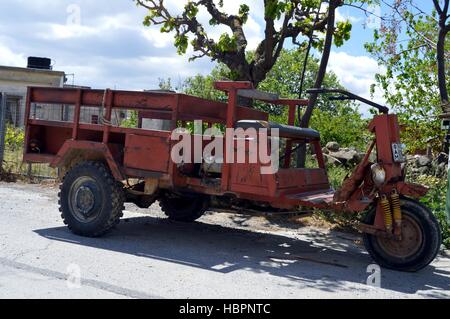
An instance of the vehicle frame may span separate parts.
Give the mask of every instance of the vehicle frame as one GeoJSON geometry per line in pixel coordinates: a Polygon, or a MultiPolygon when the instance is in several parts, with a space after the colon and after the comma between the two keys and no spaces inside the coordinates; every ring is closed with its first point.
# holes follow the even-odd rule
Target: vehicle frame
{"type": "MultiPolygon", "coordinates": [[[[372,211],[371,217],[357,227],[364,233],[367,248],[370,240],[375,240],[379,248],[368,247],[372,256],[384,266],[395,269],[413,271],[423,268],[435,258],[440,245],[440,231],[429,210],[416,201],[427,193],[427,187],[406,182],[405,162],[400,139],[400,128],[397,115],[389,113],[389,109],[345,91],[324,89],[310,90],[309,94],[341,94],[333,100],[356,99],[375,107],[380,113],[371,120],[368,128],[374,137],[363,159],[337,192],[330,185],[319,133],[311,129],[295,127],[296,120],[307,100],[281,99],[277,96],[255,90],[250,82],[215,82],[215,89],[225,92],[228,97],[227,103],[208,100],[172,92],[141,92],[63,88],[29,87],[27,96],[25,118],[26,125],[24,161],[31,163],[49,163],[51,167],[58,168],[62,177],[81,164],[88,162],[102,163],[123,191],[123,202],[133,202],[142,207],[148,207],[157,200],[169,202],[163,209],[175,211],[168,216],[182,221],[195,220],[207,209],[259,213],[292,213],[308,210],[329,210],[341,213],[358,213],[372,211]],[[208,127],[218,126],[230,129],[251,126],[269,128],[269,133],[276,129],[279,137],[285,141],[281,166],[275,174],[261,175],[262,163],[222,163],[219,175],[201,174],[202,165],[178,165],[171,160],[171,150],[177,142],[171,138],[173,130],[199,119],[208,127]],[[239,105],[242,97],[268,103],[277,107],[288,107],[288,124],[269,123],[269,113],[239,105]],[[39,105],[72,106],[73,119],[69,121],[49,120],[35,115],[39,105]],[[312,150],[317,168],[295,167],[293,157],[300,145],[306,145],[305,149],[312,150]],[[118,112],[136,112],[139,117],[139,128],[126,128],[112,122],[118,112]],[[431,218],[431,226],[408,217],[402,222],[401,208],[419,205],[411,210],[427,215],[421,219],[431,218]],[[170,121],[170,131],[141,129],[143,119],[170,121]],[[100,122],[96,124],[80,122],[82,111],[90,108],[100,110],[100,122]],[[167,208],[178,199],[183,207],[189,202],[196,203],[188,214],[184,209],[183,216],[177,218],[176,207],[167,208]],[[408,254],[412,251],[419,251],[421,255],[412,261],[408,254]],[[407,235],[413,239],[408,242],[404,235],[406,224],[411,230],[407,235]],[[389,250],[389,258],[372,250],[389,250]],[[423,231],[424,227],[431,227],[430,234],[423,231]]],[[[89,194],[89,186],[82,186],[86,192],[77,192],[72,200],[77,208],[82,199],[91,203],[83,210],[92,209],[93,194],[89,194]]],[[[101,236],[108,227],[99,232],[77,231],[81,235],[101,236]]],[[[229,137],[225,135],[222,141],[226,145],[229,137]]],[[[70,213],[63,206],[63,216],[70,213]]],[[[238,147],[234,136],[231,145],[238,147]]],[[[209,142],[202,142],[203,149],[209,142]]],[[[270,144],[270,135],[266,142],[270,144]]]]}

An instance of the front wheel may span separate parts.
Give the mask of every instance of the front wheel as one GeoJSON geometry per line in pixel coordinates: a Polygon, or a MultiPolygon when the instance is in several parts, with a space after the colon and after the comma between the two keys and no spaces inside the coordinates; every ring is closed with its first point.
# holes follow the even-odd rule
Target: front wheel
{"type": "Polygon", "coordinates": [[[79,164],[69,171],[64,178],[59,195],[59,199],[60,209],[64,222],[72,232],[78,235],[89,237],[97,237],[103,235],[114,227],[123,215],[124,203],[125,198],[122,185],[114,179],[109,170],[103,163],[88,161],[79,164]]]}
{"type": "MultiPolygon", "coordinates": [[[[401,200],[401,205],[403,218],[402,225],[402,239],[398,240],[391,238],[384,238],[368,234],[364,234],[364,243],[367,250],[372,257],[379,265],[389,269],[413,272],[419,271],[429,265],[436,257],[439,252],[442,242],[442,238],[439,224],[435,217],[430,210],[421,204],[413,200],[405,198],[401,200]]],[[[367,215],[364,222],[370,225],[374,224],[376,214],[376,210],[372,209],[367,215]]]]}

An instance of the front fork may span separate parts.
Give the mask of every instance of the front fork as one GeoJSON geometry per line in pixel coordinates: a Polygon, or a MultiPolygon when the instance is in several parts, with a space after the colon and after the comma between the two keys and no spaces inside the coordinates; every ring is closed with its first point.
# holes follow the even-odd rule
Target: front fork
{"type": "Polygon", "coordinates": [[[391,193],[387,194],[377,194],[377,210],[374,225],[368,225],[364,224],[359,227],[361,231],[377,236],[398,240],[402,240],[402,213],[400,200],[400,196],[397,190],[393,189],[391,193]]]}
{"type": "Polygon", "coordinates": [[[379,198],[379,205],[378,209],[381,209],[381,213],[384,218],[384,226],[386,230],[387,235],[393,235],[395,239],[401,240],[402,232],[402,214],[400,200],[400,196],[397,190],[395,188],[389,195],[383,194],[378,196],[379,198]]]}

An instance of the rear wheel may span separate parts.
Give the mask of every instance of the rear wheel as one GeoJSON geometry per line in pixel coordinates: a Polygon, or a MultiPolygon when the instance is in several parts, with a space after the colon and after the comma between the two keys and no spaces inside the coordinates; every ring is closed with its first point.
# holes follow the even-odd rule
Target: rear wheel
{"type": "MultiPolygon", "coordinates": [[[[440,228],[437,220],[430,210],[421,204],[411,199],[401,199],[401,205],[403,217],[402,226],[402,240],[380,237],[368,234],[364,234],[364,243],[367,250],[374,260],[380,265],[386,268],[402,271],[408,271],[413,272],[421,270],[430,264],[436,258],[441,246],[442,240],[440,228]]],[[[370,225],[374,224],[376,212],[373,208],[367,215],[364,222],[370,225]]]]}
{"type": "Polygon", "coordinates": [[[192,222],[200,218],[207,210],[209,206],[209,198],[206,196],[198,194],[187,194],[183,195],[173,194],[166,194],[160,198],[160,206],[163,212],[172,220],[183,222],[192,222]]]}
{"type": "Polygon", "coordinates": [[[60,209],[64,222],[72,232],[78,235],[89,237],[97,237],[102,235],[109,231],[118,223],[123,214],[125,198],[122,185],[114,179],[109,170],[105,165],[99,162],[84,162],[79,164],[69,171],[64,178],[59,195],[59,199],[60,209]]]}

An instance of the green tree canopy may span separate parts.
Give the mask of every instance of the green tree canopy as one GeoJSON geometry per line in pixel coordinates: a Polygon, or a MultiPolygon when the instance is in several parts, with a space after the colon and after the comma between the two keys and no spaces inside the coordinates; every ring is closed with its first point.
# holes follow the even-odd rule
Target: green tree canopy
{"type": "MultiPolygon", "coordinates": [[[[373,89],[377,86],[381,88],[388,103],[399,113],[401,120],[405,125],[404,139],[412,152],[426,149],[427,145],[431,145],[436,151],[441,150],[443,137],[438,116],[442,113],[441,100],[439,92],[436,51],[436,44],[438,37],[438,21],[434,10],[430,15],[419,9],[420,2],[415,4],[410,1],[395,1],[392,7],[392,12],[385,16],[382,28],[374,32],[374,41],[366,44],[366,48],[377,60],[382,65],[386,68],[386,73],[376,75],[376,84],[373,89]]],[[[447,41],[446,48],[447,75],[449,73],[450,45],[447,41]]]]}
{"type": "MultiPolygon", "coordinates": [[[[320,131],[324,143],[331,141],[339,142],[343,146],[354,146],[362,149],[366,143],[365,134],[367,121],[362,118],[355,103],[346,102],[331,102],[326,99],[320,98],[318,102],[318,107],[313,114],[311,127],[320,131]]],[[[282,50],[280,57],[259,88],[265,91],[278,94],[284,98],[298,98],[298,91],[303,64],[304,54],[298,50],[282,50]]],[[[208,76],[197,75],[187,79],[179,90],[187,94],[214,100],[226,101],[227,97],[221,92],[214,89],[213,85],[216,80],[228,80],[233,74],[225,65],[219,64],[208,76]]],[[[271,120],[287,124],[287,108],[258,103],[254,106],[270,113],[271,120]]],[[[313,83],[319,67],[319,59],[311,58],[308,63],[306,78],[306,88],[313,83]]],[[[334,72],[328,72],[324,81],[324,87],[343,88],[334,72]]],[[[161,84],[166,88],[170,80],[161,80],[161,84]]]]}
{"type": "MultiPolygon", "coordinates": [[[[144,25],[149,26],[159,26],[162,33],[174,33],[174,44],[180,54],[186,54],[189,47],[194,51],[193,59],[208,57],[213,60],[224,64],[236,74],[238,80],[250,81],[256,86],[264,80],[267,74],[275,64],[285,44],[290,42],[304,47],[314,31],[321,33],[325,33],[328,27],[328,11],[323,9],[329,4],[334,8],[357,1],[353,0],[263,0],[262,12],[256,12],[258,16],[264,17],[264,35],[250,60],[248,58],[248,43],[244,28],[249,18],[252,9],[243,1],[239,6],[238,12],[229,13],[224,10],[224,0],[210,0],[184,1],[184,8],[180,14],[165,4],[164,0],[135,0],[138,6],[148,9],[148,14],[145,18],[144,25]],[[220,26],[226,26],[228,31],[223,33],[218,39],[214,39],[208,32],[208,27],[220,26]],[[200,12],[206,13],[209,18],[208,22],[202,21],[200,12]]],[[[339,46],[349,39],[352,26],[349,21],[339,22],[334,26],[334,19],[331,28],[334,38],[334,44],[339,46]]],[[[319,49],[323,48],[324,42],[322,37],[312,36],[314,46],[319,49]]],[[[361,0],[360,2],[374,2],[374,0],[361,0]]]]}

